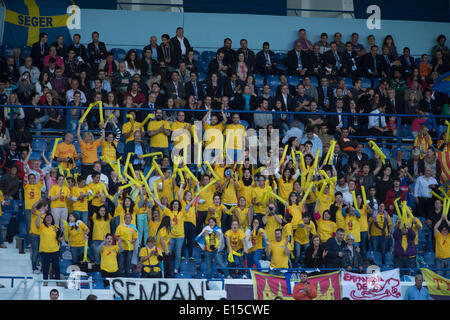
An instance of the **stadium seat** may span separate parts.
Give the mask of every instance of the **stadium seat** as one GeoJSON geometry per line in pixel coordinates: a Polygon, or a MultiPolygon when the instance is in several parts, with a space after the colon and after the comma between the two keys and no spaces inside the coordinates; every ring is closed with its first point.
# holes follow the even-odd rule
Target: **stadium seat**
{"type": "Polygon", "coordinates": [[[201,56],[199,51],[195,50],[194,51],[194,61],[199,62],[199,60],[201,56]]]}
{"type": "Polygon", "coordinates": [[[264,85],[264,76],[260,74],[254,74],[253,77],[254,75],[255,85],[258,87],[263,87],[264,85]]]}
{"type": "Polygon", "coordinates": [[[368,155],[369,160],[372,159],[373,155],[372,149],[368,148],[369,147],[364,147],[362,152],[368,155]]]}
{"type": "Polygon", "coordinates": [[[216,57],[216,52],[206,50],[208,51],[203,51],[201,54],[201,61],[204,62],[208,63],[216,57]]]}
{"type": "Polygon", "coordinates": [[[81,153],[81,149],[78,141],[76,140],[74,140],[73,143],[77,152],[77,153],[81,153]]]}
{"type": "Polygon", "coordinates": [[[137,55],[138,59],[142,59],[143,57],[143,51],[142,49],[134,48],[131,50],[135,50],[137,55]]]}
{"type": "Polygon", "coordinates": [[[278,64],[280,63],[285,64],[287,56],[287,53],[281,52],[277,53],[275,53],[275,59],[278,64]]]}
{"type": "Polygon", "coordinates": [[[281,63],[278,63],[277,68],[282,71],[287,71],[287,66],[281,63]]]}
{"type": "Polygon", "coordinates": [[[348,159],[350,158],[343,157],[341,163],[342,167],[343,167],[348,163],[348,159]]]}
{"type": "Polygon", "coordinates": [[[43,151],[47,151],[47,140],[41,139],[33,139],[32,143],[32,147],[33,151],[41,152],[43,151]]]}
{"type": "Polygon", "coordinates": [[[383,147],[380,148],[382,152],[386,155],[387,160],[389,160],[391,157],[391,153],[390,149],[383,147]]]}
{"type": "Polygon", "coordinates": [[[207,77],[207,73],[203,72],[199,72],[198,75],[198,81],[201,82],[205,81],[207,77]]]}
{"type": "Polygon", "coordinates": [[[302,78],[295,76],[288,76],[287,79],[288,84],[293,86],[296,87],[298,87],[296,86],[300,83],[300,79],[302,78]]]}
{"type": "Polygon", "coordinates": [[[422,60],[419,56],[418,58],[415,59],[415,65],[418,69],[422,60]]]}
{"type": "Polygon", "coordinates": [[[281,83],[278,76],[274,75],[271,75],[267,76],[267,84],[269,84],[271,86],[277,86],[281,84],[281,83]]]}
{"type": "Polygon", "coordinates": [[[182,261],[180,267],[180,275],[181,273],[183,277],[190,278],[197,272],[195,263],[187,261],[182,261]]]}
{"type": "Polygon", "coordinates": [[[427,265],[431,267],[434,267],[434,260],[435,256],[433,252],[425,252],[424,255],[424,260],[427,265]]]}
{"type": "Polygon", "coordinates": [[[194,247],[193,250],[193,257],[194,257],[196,262],[200,262],[201,260],[201,249],[196,247],[194,247]]]}
{"type": "Polygon", "coordinates": [[[318,87],[318,79],[315,77],[311,77],[310,80],[311,86],[318,87]]]}
{"type": "Polygon", "coordinates": [[[208,74],[208,68],[209,62],[205,61],[199,61],[198,64],[198,71],[204,73],[204,74],[208,74]]]}
{"type": "Polygon", "coordinates": [[[401,124],[400,127],[399,132],[399,136],[403,138],[413,138],[411,130],[411,125],[405,124],[401,124]]]}
{"type": "Polygon", "coordinates": [[[14,46],[4,45],[2,47],[2,53],[5,58],[6,61],[6,58],[13,55],[13,52],[14,46]]]}
{"type": "Polygon", "coordinates": [[[126,51],[124,49],[118,48],[115,48],[111,49],[111,51],[114,55],[114,59],[120,62],[121,61],[123,61],[126,55],[126,51]]]}
{"type": "Polygon", "coordinates": [[[351,78],[344,78],[346,87],[349,88],[353,88],[353,83],[351,78]]]}
{"type": "Polygon", "coordinates": [[[362,85],[360,85],[364,88],[366,88],[366,89],[371,87],[371,80],[368,78],[362,78],[362,85]]]}
{"type": "Polygon", "coordinates": [[[366,256],[365,258],[369,260],[374,260],[374,251],[368,251],[366,252],[366,256]]]}
{"type": "Polygon", "coordinates": [[[374,88],[378,87],[380,80],[380,78],[374,78],[374,88]]]}
{"type": "Polygon", "coordinates": [[[25,46],[24,46],[20,48],[21,50],[21,56],[24,60],[27,56],[30,56],[31,52],[31,47],[25,46]]]}
{"type": "Polygon", "coordinates": [[[249,123],[248,122],[244,120],[240,120],[240,124],[244,126],[245,128],[246,131],[249,126],[249,123]]]}

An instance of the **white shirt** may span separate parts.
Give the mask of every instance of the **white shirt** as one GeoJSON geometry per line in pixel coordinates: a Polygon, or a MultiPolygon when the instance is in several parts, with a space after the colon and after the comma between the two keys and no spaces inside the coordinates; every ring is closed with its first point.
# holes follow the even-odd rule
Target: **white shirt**
{"type": "Polygon", "coordinates": [[[184,37],[182,38],[177,37],[177,38],[180,43],[181,51],[182,55],[186,55],[186,48],[184,44],[184,37]]]}
{"type": "Polygon", "coordinates": [[[438,183],[435,178],[434,179],[431,175],[428,179],[424,176],[419,176],[415,182],[414,197],[419,197],[430,198],[433,196],[430,194],[430,190],[429,186],[435,184],[433,185],[438,185],[438,183]]]}
{"type": "MultiPolygon", "coordinates": [[[[381,127],[384,128],[388,125],[386,125],[385,117],[383,116],[369,116],[368,129],[369,129],[375,126],[380,126],[379,120],[381,117],[381,127]]],[[[370,113],[375,115],[380,114],[380,113],[379,109],[375,109],[370,113]]]]}
{"type": "MultiPolygon", "coordinates": [[[[100,176],[100,182],[104,183],[108,188],[109,181],[108,177],[105,175],[101,173],[100,176]]],[[[93,182],[92,175],[89,175],[86,179],[86,185],[91,184],[89,183],[93,182]]]]}

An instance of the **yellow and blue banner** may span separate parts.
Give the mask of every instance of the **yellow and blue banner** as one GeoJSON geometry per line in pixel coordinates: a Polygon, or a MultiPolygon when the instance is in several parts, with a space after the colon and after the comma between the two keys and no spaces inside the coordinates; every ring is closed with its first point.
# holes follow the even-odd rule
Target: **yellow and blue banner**
{"type": "Polygon", "coordinates": [[[443,93],[450,95],[450,71],[442,75],[435,80],[435,83],[432,88],[435,91],[443,93]]]}
{"type": "Polygon", "coordinates": [[[71,44],[71,39],[69,31],[67,27],[68,21],[71,22],[67,13],[69,6],[75,6],[74,1],[66,0],[4,0],[6,10],[5,15],[3,45],[22,47],[25,46],[31,47],[35,42],[39,41],[39,34],[43,32],[47,33],[49,37],[48,44],[55,42],[58,35],[63,35],[66,45],[71,44]]]}

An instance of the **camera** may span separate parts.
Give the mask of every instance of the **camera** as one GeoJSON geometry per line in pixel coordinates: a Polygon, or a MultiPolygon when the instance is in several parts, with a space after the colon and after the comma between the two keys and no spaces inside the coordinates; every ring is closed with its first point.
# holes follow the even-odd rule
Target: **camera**
{"type": "Polygon", "coordinates": [[[57,229],[56,234],[57,239],[58,239],[64,236],[64,232],[60,229],[57,229]]]}
{"type": "Polygon", "coordinates": [[[224,176],[227,177],[233,176],[232,175],[232,170],[231,168],[227,168],[224,172],[224,176]]]}
{"type": "Polygon", "coordinates": [[[74,162],[72,158],[69,158],[68,161],[68,163],[73,164],[74,162]]]}
{"type": "Polygon", "coordinates": [[[215,251],[216,249],[215,245],[210,245],[209,249],[212,251],[215,251]]]}

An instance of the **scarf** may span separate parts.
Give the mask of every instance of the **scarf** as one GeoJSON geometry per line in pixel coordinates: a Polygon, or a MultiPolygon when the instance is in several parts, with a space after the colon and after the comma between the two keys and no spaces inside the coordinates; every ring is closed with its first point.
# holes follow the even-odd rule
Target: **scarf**
{"type": "Polygon", "coordinates": [[[376,219],[378,214],[378,210],[375,210],[372,216],[373,221],[378,228],[381,229],[383,237],[384,236],[386,235],[386,228],[388,221],[388,215],[386,211],[384,211],[384,214],[383,227],[380,227],[378,224],[376,219]]]}

